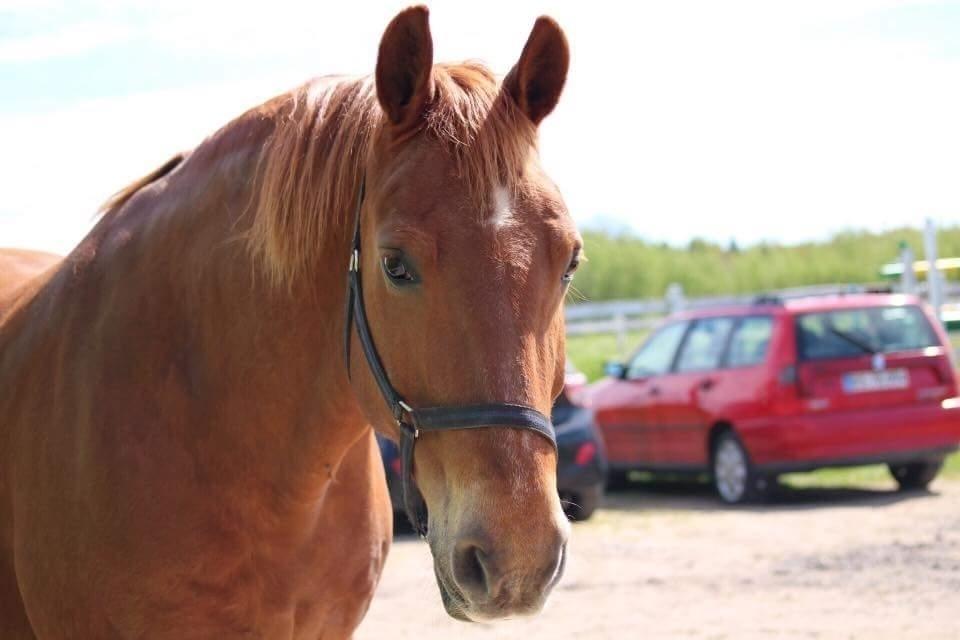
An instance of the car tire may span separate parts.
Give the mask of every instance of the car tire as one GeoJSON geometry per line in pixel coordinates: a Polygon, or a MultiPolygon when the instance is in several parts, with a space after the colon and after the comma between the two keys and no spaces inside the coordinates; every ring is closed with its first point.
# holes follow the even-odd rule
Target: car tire
{"type": "Polygon", "coordinates": [[[925,490],[938,474],[944,463],[944,459],[932,459],[900,464],[892,464],[888,465],[889,470],[901,491],[914,491],[925,490]]]}
{"type": "Polygon", "coordinates": [[[561,497],[564,512],[571,521],[577,522],[586,520],[590,518],[598,507],[601,501],[604,492],[602,483],[574,492],[565,492],[561,497]]]}
{"type": "Polygon", "coordinates": [[[766,498],[775,480],[756,471],[743,444],[733,431],[725,431],[716,438],[711,454],[711,472],[713,485],[718,496],[724,503],[733,505],[759,502],[766,498]]]}

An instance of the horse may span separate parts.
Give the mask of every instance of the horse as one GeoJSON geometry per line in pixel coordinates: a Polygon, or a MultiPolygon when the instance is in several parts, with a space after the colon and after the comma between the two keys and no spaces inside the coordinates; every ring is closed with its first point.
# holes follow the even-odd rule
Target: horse
{"type": "Polygon", "coordinates": [[[581,241],[559,192],[537,160],[537,127],[559,101],[569,65],[569,46],[558,24],[539,17],[513,69],[501,80],[480,63],[434,64],[427,8],[414,6],[396,15],[383,33],[372,77],[320,77],[254,108],[110,198],[92,230],[64,259],[17,291],[0,319],[0,630],[2,638],[350,638],[370,604],[392,541],[392,513],[374,432],[400,440],[411,427],[385,404],[361,331],[367,330],[389,383],[408,407],[521,406],[469,428],[415,429],[410,475],[425,508],[426,533],[442,602],[450,616],[470,622],[537,613],[563,572],[569,530],[556,491],[556,452],[547,432],[522,426],[548,411],[564,380],[563,298],[580,258],[581,241]],[[350,317],[353,283],[363,293],[350,317]]]}
{"type": "MultiPolygon", "coordinates": [[[[21,287],[31,279],[60,261],[61,257],[51,253],[10,248],[0,248],[0,300],[14,301],[13,291],[21,287]]],[[[0,307],[0,315],[2,315],[2,307],[0,307]]]]}

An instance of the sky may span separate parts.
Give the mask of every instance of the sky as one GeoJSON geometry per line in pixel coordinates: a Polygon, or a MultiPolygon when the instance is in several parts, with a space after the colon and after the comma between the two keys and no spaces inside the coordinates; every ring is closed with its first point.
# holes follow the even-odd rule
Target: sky
{"type": "MultiPolygon", "coordinates": [[[[871,0],[591,2],[455,1],[429,2],[436,61],[479,59],[501,74],[513,67],[537,15],[552,14],[566,31],[572,50],[571,70],[560,104],[541,126],[541,157],[580,226],[628,230],[651,240],[683,245],[694,237],[744,246],[761,241],[793,243],[824,238],[840,230],[920,226],[928,216],[940,224],[960,224],[960,2],[871,0]]],[[[192,148],[233,116],[318,74],[372,72],[381,31],[404,2],[208,2],[177,0],[159,2],[0,0],[0,244],[68,252],[90,228],[97,206],[111,194],[180,150],[192,148]]]]}

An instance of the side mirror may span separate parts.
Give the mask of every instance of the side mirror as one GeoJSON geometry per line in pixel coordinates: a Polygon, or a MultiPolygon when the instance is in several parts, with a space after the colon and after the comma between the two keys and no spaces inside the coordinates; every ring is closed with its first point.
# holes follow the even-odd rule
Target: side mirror
{"type": "Polygon", "coordinates": [[[626,376],[627,370],[626,366],[623,363],[614,361],[609,361],[604,363],[604,371],[606,375],[613,378],[622,379],[626,376]]]}

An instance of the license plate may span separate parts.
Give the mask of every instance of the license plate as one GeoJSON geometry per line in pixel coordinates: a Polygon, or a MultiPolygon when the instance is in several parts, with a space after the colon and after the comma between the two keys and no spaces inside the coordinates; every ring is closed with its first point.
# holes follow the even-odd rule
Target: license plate
{"type": "Polygon", "coordinates": [[[869,371],[849,373],[843,376],[843,390],[848,394],[909,388],[909,372],[905,369],[891,369],[880,371],[869,371]]]}

